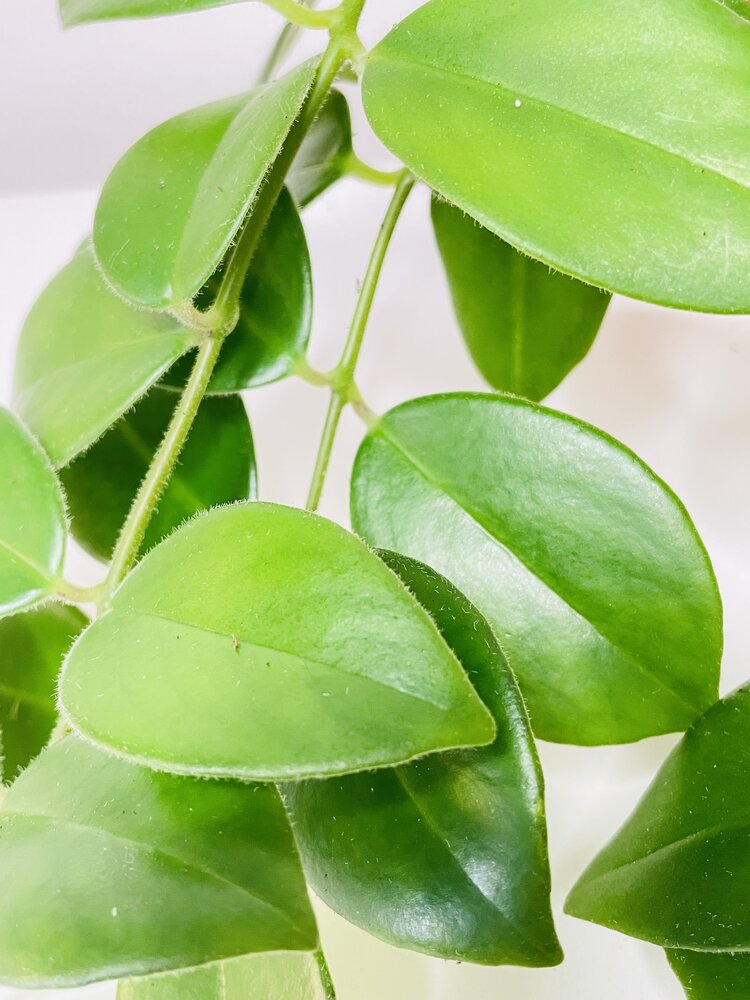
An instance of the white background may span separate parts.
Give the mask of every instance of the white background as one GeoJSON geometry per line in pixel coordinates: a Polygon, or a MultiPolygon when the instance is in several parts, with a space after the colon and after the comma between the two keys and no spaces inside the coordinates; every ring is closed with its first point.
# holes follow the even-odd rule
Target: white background
{"type": "MultiPolygon", "coordinates": [[[[97,190],[117,157],[150,126],[181,110],[248,88],[280,22],[275,14],[254,3],[156,21],[93,26],[65,33],[59,28],[53,0],[4,0],[0,25],[0,272],[0,399],[8,400],[14,344],[24,315],[46,281],[63,265],[90,226],[97,190]]],[[[713,558],[726,604],[725,692],[749,676],[750,619],[747,613],[750,488],[750,319],[704,317],[616,299],[591,354],[551,397],[550,404],[586,419],[626,442],[664,477],[687,504],[713,558]]],[[[541,745],[546,775],[555,905],[567,962],[552,970],[484,969],[415,957],[373,941],[329,914],[322,914],[323,934],[342,1000],[675,1000],[683,996],[659,950],[560,914],[561,902],[577,874],[630,811],[674,740],[666,737],[623,748],[586,749],[541,745]]],[[[362,360],[360,381],[367,401],[379,412],[408,397],[435,391],[482,387],[458,336],[428,223],[425,192],[418,192],[406,209],[385,268],[362,360]]],[[[305,212],[317,287],[312,359],[321,366],[334,363],[387,193],[347,181],[305,212]]],[[[263,498],[302,504],[325,405],[323,392],[292,382],[252,392],[247,401],[256,436],[263,498]]],[[[324,512],[345,522],[348,472],[361,430],[356,418],[346,415],[324,498],[324,512]]],[[[416,4],[415,0],[370,0],[362,34],[370,45],[416,4]]],[[[381,166],[391,165],[357,114],[359,151],[381,166]]],[[[96,580],[98,567],[73,553],[70,570],[81,580],[96,580]]],[[[114,995],[111,986],[41,996],[104,998],[114,995]]],[[[305,41],[300,54],[316,50],[317,36],[305,41]]],[[[0,989],[1,1000],[29,995],[0,989]]]]}

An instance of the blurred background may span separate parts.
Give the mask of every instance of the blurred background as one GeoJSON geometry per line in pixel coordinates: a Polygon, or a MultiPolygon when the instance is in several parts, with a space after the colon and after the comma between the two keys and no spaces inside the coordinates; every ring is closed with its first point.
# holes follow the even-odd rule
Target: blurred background
{"type": "MultiPolygon", "coordinates": [[[[63,33],[53,0],[3,0],[0,21],[0,125],[4,154],[0,161],[0,403],[9,401],[15,340],[26,313],[43,286],[67,260],[90,227],[98,191],[115,160],[146,130],[175,113],[249,88],[281,25],[280,17],[258,3],[249,3],[159,20],[95,25],[63,33]]],[[[722,689],[724,693],[750,677],[750,619],[746,606],[750,576],[750,317],[711,317],[678,312],[615,298],[591,354],[547,400],[551,405],[589,421],[628,444],[670,484],[686,504],[712,556],[726,607],[726,646],[722,689]]],[[[555,909],[567,962],[553,970],[485,969],[413,956],[376,942],[321,908],[323,938],[342,1000],[678,1000],[683,995],[660,950],[562,915],[560,905],[576,876],[634,806],[675,739],[664,737],[627,747],[589,749],[540,745],[546,779],[555,909]]],[[[379,412],[407,398],[436,391],[484,388],[459,337],[429,223],[427,192],[419,191],[408,204],[387,260],[361,364],[359,381],[369,404],[379,412]]],[[[346,180],[306,210],[304,218],[312,255],[316,293],[312,361],[323,368],[335,363],[388,192],[346,180]]],[[[254,427],[262,498],[298,505],[303,504],[326,402],[325,393],[292,380],[249,393],[246,402],[254,427]]],[[[321,511],[347,524],[348,470],[363,429],[355,416],[345,415],[321,511]]],[[[369,0],[361,36],[369,47],[416,5],[418,0],[369,0]]],[[[379,167],[392,166],[354,104],[355,140],[359,154],[379,167]]],[[[72,552],[70,571],[79,582],[95,582],[101,570],[79,552],[72,552]]],[[[85,1000],[113,998],[113,986],[33,995],[85,1000]]],[[[313,54],[323,39],[310,32],[294,54],[313,54]]],[[[0,1000],[30,995],[0,988],[0,1000]]]]}

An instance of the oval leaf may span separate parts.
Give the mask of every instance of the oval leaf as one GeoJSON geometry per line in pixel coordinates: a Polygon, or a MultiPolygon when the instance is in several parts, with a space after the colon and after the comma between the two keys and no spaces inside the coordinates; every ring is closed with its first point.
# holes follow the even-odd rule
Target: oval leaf
{"type": "Polygon", "coordinates": [[[432,218],[438,244],[446,270],[458,320],[471,355],[483,376],[494,388],[537,400],[545,398],[587,353],[598,331],[611,297],[598,289],[569,278],[520,253],[458,209],[438,199],[432,199],[432,218]]]}
{"type": "Polygon", "coordinates": [[[88,621],[77,609],[57,604],[52,604],[23,614],[14,615],[0,620],[0,781],[10,782],[46,745],[57,719],[55,699],[56,682],[62,661],[73,640],[88,621]]]}
{"type": "Polygon", "coordinates": [[[63,564],[66,538],[65,511],[58,481],[46,455],[13,414],[0,407],[0,560],[0,617],[43,600],[53,592],[63,564]]]}
{"type": "Polygon", "coordinates": [[[164,373],[180,355],[197,344],[196,334],[171,317],[135,309],[112,292],[98,272],[89,244],[83,245],[67,267],[50,284],[35,304],[24,326],[17,353],[14,383],[14,406],[44,446],[55,464],[60,466],[88,447],[164,373]]]}
{"type": "Polygon", "coordinates": [[[521,399],[477,394],[450,394],[411,401],[387,413],[367,436],[356,459],[352,485],[352,516],[355,529],[372,544],[396,549],[428,562],[456,584],[492,624],[520,681],[536,734],[544,739],[581,744],[617,743],[684,728],[715,700],[722,643],[720,600],[709,560],[683,507],[665,485],[626,448],[588,425],[521,399]]]}
{"type": "MultiPolygon", "coordinates": [[[[71,531],[78,542],[95,557],[108,561],[139,486],[166,431],[178,401],[177,395],[156,388],[143,399],[85,454],[61,471],[71,517],[71,531]]],[[[251,430],[242,401],[236,397],[203,399],[180,458],[149,524],[141,551],[151,548],[183,522],[199,512],[221,504],[255,496],[255,460],[251,430]]]]}
{"type": "Polygon", "coordinates": [[[729,954],[688,951],[668,951],[667,956],[670,964],[684,987],[688,1000],[748,1000],[750,996],[750,954],[745,953],[729,954]]]}
{"type": "Polygon", "coordinates": [[[521,5],[507,0],[432,0],[403,21],[370,54],[363,82],[366,113],[379,138],[421,179],[510,244],[566,273],[617,292],[663,304],[719,312],[750,312],[750,129],[750,23],[713,0],[640,0],[614,5],[592,0],[529,0],[521,5]]]}
{"type": "Polygon", "coordinates": [[[314,955],[298,953],[278,953],[245,957],[182,972],[124,981],[118,985],[117,1000],[331,1000],[323,988],[314,955]]]}
{"type": "Polygon", "coordinates": [[[428,616],[395,577],[357,538],[330,522],[295,509],[256,502],[220,509],[190,521],[150,553],[116,593],[112,611],[96,622],[72,649],[64,670],[61,691],[65,711],[77,731],[113,750],[170,770],[199,774],[281,779],[340,773],[400,762],[437,749],[490,742],[495,726],[428,616]]]}
{"type": "Polygon", "coordinates": [[[244,94],[187,112],[153,129],[120,160],[106,182],[96,212],[93,238],[96,254],[108,279],[127,298],[143,306],[161,308],[191,300],[218,267],[237,234],[302,107],[317,68],[317,60],[309,60],[279,80],[244,94]]]}
{"type": "Polygon", "coordinates": [[[431,615],[496,720],[498,735],[491,746],[436,755],[392,770],[285,786],[284,791],[308,878],[316,893],[332,908],[367,931],[398,946],[448,958],[488,964],[554,965],[563,959],[552,922],[542,774],[518,687],[488,623],[450,583],[419,562],[384,551],[381,556],[431,615]]]}
{"type": "MultiPolygon", "coordinates": [[[[290,374],[306,351],[312,319],[312,283],[310,261],[304,230],[297,210],[288,191],[283,190],[259,244],[242,290],[238,323],[224,345],[209,385],[209,394],[234,393],[278,380],[290,374]]],[[[176,388],[182,388],[191,368],[190,358],[180,361],[167,375],[163,384],[176,388]]],[[[208,282],[203,291],[209,305],[218,290],[219,278],[218,274],[208,282]]]]}
{"type": "Polygon", "coordinates": [[[297,203],[302,207],[306,206],[345,174],[352,151],[352,125],[347,100],[340,91],[331,90],[315,122],[304,140],[287,179],[287,184],[297,203]]]}
{"type": "Polygon", "coordinates": [[[0,981],[31,987],[71,985],[129,975],[144,975],[259,951],[315,949],[318,937],[288,821],[275,788],[231,782],[208,782],[157,773],[108,756],[70,736],[49,749],[23,773],[9,791],[0,814],[0,879],[4,888],[0,905],[0,981]]]}
{"type": "Polygon", "coordinates": [[[571,914],[668,947],[712,951],[750,951],[750,913],[747,902],[750,891],[750,786],[747,780],[747,748],[750,743],[750,687],[744,687],[714,706],[690,729],[663,767],[630,820],[583,874],[569,896],[566,907],[571,914]]]}

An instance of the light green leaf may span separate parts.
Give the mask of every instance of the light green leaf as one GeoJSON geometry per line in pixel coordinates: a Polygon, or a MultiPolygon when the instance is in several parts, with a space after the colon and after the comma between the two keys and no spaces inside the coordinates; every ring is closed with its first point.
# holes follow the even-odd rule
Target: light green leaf
{"type": "Polygon", "coordinates": [[[750,686],[746,686],[712,707],[688,732],[663,767],[631,818],[579,879],[566,904],[568,913],[669,948],[694,949],[715,952],[750,951],[750,851],[750,784],[747,779],[747,755],[750,742],[750,686]]]}
{"type": "Polygon", "coordinates": [[[118,985],[117,1000],[329,1000],[322,986],[314,955],[295,953],[278,953],[245,957],[182,972],[141,979],[125,980],[118,985]]]}
{"type": "Polygon", "coordinates": [[[402,767],[348,777],[283,786],[308,878],[317,895],[345,918],[395,945],[448,958],[486,964],[555,965],[562,957],[552,921],[542,776],[523,703],[512,673],[486,620],[450,583],[422,564],[394,553],[381,552],[381,556],[428,611],[496,720],[498,733],[492,746],[433,755],[402,767]]]}
{"type": "MultiPolygon", "coordinates": [[[[269,383],[289,375],[305,352],[309,338],[312,316],[312,282],[310,262],[304,230],[297,210],[288,191],[283,190],[256,251],[242,291],[238,324],[225,343],[209,386],[209,394],[227,394],[269,383]]],[[[167,374],[163,384],[178,388],[183,386],[191,368],[191,359],[185,358],[167,374]]],[[[219,273],[201,290],[207,307],[217,292],[219,273]]]]}
{"type": "Polygon", "coordinates": [[[21,775],[6,796],[0,816],[0,981],[29,988],[73,985],[93,981],[177,969],[254,952],[314,949],[318,936],[287,817],[274,787],[228,782],[209,782],[159,773],[135,766],[69,737],[50,748],[21,775]]]}
{"type": "Polygon", "coordinates": [[[55,464],[60,466],[88,447],[157,380],[178,357],[197,343],[196,334],[173,318],[136,309],[113,293],[98,272],[90,247],[87,243],[44,291],[26,320],[17,352],[14,383],[14,406],[46,449],[55,464]]]}
{"type": "Polygon", "coordinates": [[[53,593],[64,560],[66,535],[65,511],[58,481],[46,455],[13,414],[0,406],[0,551],[0,617],[43,600],[53,593]]]}
{"type": "Polygon", "coordinates": [[[390,570],[355,537],[327,520],[295,509],[253,502],[215,510],[186,524],[145,557],[115,595],[112,611],[87,630],[68,656],[60,693],[69,722],[83,735],[120,753],[175,772],[276,780],[339,773],[397,763],[434,750],[489,742],[494,737],[495,725],[431,620],[390,570]]]}
{"type": "MultiPolygon", "coordinates": [[[[64,26],[68,27],[91,22],[131,18],[144,18],[189,12],[242,2],[239,0],[59,0],[59,8],[64,26]]],[[[262,0],[270,6],[283,12],[284,0],[262,0]]],[[[304,4],[309,0],[299,0],[304,4]]]]}
{"type": "Polygon", "coordinates": [[[421,179],[514,247],[564,272],[614,291],[666,305],[719,312],[750,312],[750,76],[750,24],[739,15],[739,0],[731,0],[732,10],[714,0],[633,0],[615,5],[594,0],[494,0],[431,0],[398,25],[370,54],[363,81],[366,114],[379,137],[421,179]]]}
{"type": "Polygon", "coordinates": [[[49,605],[0,620],[0,781],[9,782],[41,751],[49,739],[57,717],[55,701],[56,680],[64,656],[75,637],[87,623],[87,619],[76,609],[58,604],[49,605]]]}
{"type": "Polygon", "coordinates": [[[156,127],[127,152],[108,177],[97,208],[94,229],[94,250],[107,278],[127,298],[146,307],[163,308],[193,299],[219,266],[241,226],[299,114],[315,75],[318,60],[309,60],[279,80],[247,93],[184,113],[156,127]]]}
{"type": "Polygon", "coordinates": [[[298,204],[303,208],[343,176],[347,168],[347,162],[352,152],[352,129],[348,104],[342,92],[331,90],[317,118],[305,139],[295,160],[287,180],[288,186],[298,204]]]}
{"type": "Polygon", "coordinates": [[[750,1000],[750,953],[715,953],[691,951],[673,951],[667,950],[667,959],[684,987],[688,1000],[750,1000]]]}
{"type": "Polygon", "coordinates": [[[352,480],[352,517],[355,530],[371,543],[404,552],[428,563],[457,585],[492,624],[519,680],[537,737],[576,744],[618,743],[685,728],[715,700],[722,644],[721,603],[708,557],[684,508],[667,487],[627,449],[589,425],[518,398],[477,394],[449,394],[410,401],[387,413],[368,434],[357,456],[352,480]]]}
{"type": "MultiPolygon", "coordinates": [[[[87,452],[60,472],[72,517],[71,531],[78,542],[98,559],[108,561],[139,486],[164,435],[179,398],[156,387],[87,452]]],[[[225,503],[255,497],[255,460],[251,430],[242,401],[237,397],[213,397],[202,402],[177,466],[149,524],[141,551],[151,548],[183,522],[200,511],[225,503]]]]}
{"type": "Polygon", "coordinates": [[[544,398],[586,354],[594,340],[611,297],[600,290],[550,270],[547,266],[520,253],[458,209],[438,199],[432,199],[432,218],[438,244],[446,270],[458,320],[471,355],[486,381],[495,388],[536,400],[544,398]]]}

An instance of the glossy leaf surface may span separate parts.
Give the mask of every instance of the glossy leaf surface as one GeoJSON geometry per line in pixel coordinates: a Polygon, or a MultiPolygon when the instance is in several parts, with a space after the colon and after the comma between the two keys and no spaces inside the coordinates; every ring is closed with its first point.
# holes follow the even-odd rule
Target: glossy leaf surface
{"type": "Polygon", "coordinates": [[[55,701],[56,681],[63,659],[73,640],[88,620],[76,609],[58,604],[49,605],[0,620],[0,781],[9,782],[42,750],[49,738],[57,717],[55,701]]]}
{"type": "Polygon", "coordinates": [[[286,182],[297,203],[303,207],[317,197],[345,174],[348,158],[352,151],[352,127],[347,100],[340,91],[331,90],[317,118],[302,145],[286,182]]]}
{"type": "Polygon", "coordinates": [[[108,177],[99,202],[94,225],[94,244],[97,257],[110,282],[127,298],[146,307],[160,308],[192,299],[216,270],[236,236],[301,109],[315,75],[317,60],[308,61],[277,81],[241,95],[190,111],[157,126],[125,154],[108,177]]]}
{"type": "Polygon", "coordinates": [[[398,25],[370,54],[363,82],[366,113],[378,136],[421,179],[510,244],[557,269],[607,289],[667,305],[719,312],[750,312],[750,138],[750,25],[734,10],[712,0],[640,0],[614,5],[592,0],[530,0],[521,4],[510,0],[431,0],[398,25]]]}
{"type": "Polygon", "coordinates": [[[517,685],[488,623],[450,583],[421,563],[393,553],[380,554],[431,615],[497,722],[498,735],[490,747],[433,755],[399,768],[323,781],[311,781],[284,787],[307,875],[318,896],[347,919],[395,945],[448,958],[488,964],[555,965],[562,957],[552,922],[542,777],[527,717],[517,685]]]}
{"type": "Polygon", "coordinates": [[[357,456],[352,482],[352,517],[355,530],[371,543],[401,551],[426,561],[460,588],[492,624],[520,682],[537,736],[555,741],[588,744],[624,742],[684,728],[715,700],[722,643],[720,600],[708,558],[683,507],[665,485],[627,449],[591,426],[518,398],[475,394],[449,394],[410,401],[387,413],[367,436],[357,456]]]}
{"type": "Polygon", "coordinates": [[[747,757],[750,744],[750,687],[744,687],[715,705],[690,729],[660,771],[652,785],[628,822],[583,874],[569,896],[566,907],[571,914],[668,947],[716,951],[750,950],[750,913],[747,902],[750,891],[750,853],[747,848],[750,831],[750,785],[747,780],[747,757]]]}
{"type": "Polygon", "coordinates": [[[112,292],[98,272],[89,244],[82,246],[70,263],[51,283],[37,301],[24,325],[16,359],[14,386],[14,405],[57,466],[64,464],[89,446],[119,417],[186,351],[196,344],[196,334],[171,317],[135,309],[112,292]]]}
{"type": "Polygon", "coordinates": [[[458,320],[472,358],[488,383],[495,388],[536,400],[544,398],[585,355],[593,342],[611,297],[598,289],[553,271],[547,266],[520,253],[458,209],[437,199],[432,200],[432,220],[449,283],[458,320]]]}
{"type": "Polygon", "coordinates": [[[245,957],[182,972],[141,979],[126,980],[118,985],[117,1000],[328,1000],[322,987],[314,955],[298,953],[277,953],[245,957]]]}
{"type": "MultiPolygon", "coordinates": [[[[209,386],[209,394],[227,394],[269,383],[289,375],[306,350],[312,318],[312,283],[310,261],[304,230],[297,210],[289,193],[285,189],[277,202],[254,257],[242,291],[238,324],[225,343],[209,386]]],[[[168,374],[164,383],[179,389],[190,373],[191,359],[185,357],[168,374]]],[[[214,276],[203,290],[208,307],[218,289],[218,279],[214,276]]]]}
{"type": "MultiPolygon", "coordinates": [[[[108,561],[139,486],[163,437],[178,401],[177,395],[155,388],[87,452],[61,471],[72,521],[71,530],[76,540],[93,555],[103,561],[108,561]]],[[[149,523],[142,551],[151,548],[183,522],[198,512],[225,503],[255,496],[255,460],[251,430],[242,401],[237,397],[214,397],[202,402],[179,461],[149,523]]]]}
{"type": "Polygon", "coordinates": [[[27,987],[56,986],[169,970],[258,951],[313,949],[317,935],[289,824],[276,790],[271,786],[202,781],[155,772],[104,754],[70,736],[47,750],[10,788],[0,813],[0,877],[4,888],[0,905],[0,980],[27,987]]]}
{"type": "Polygon", "coordinates": [[[63,501],[58,481],[46,455],[16,417],[7,410],[0,408],[0,617],[38,602],[51,594],[61,571],[65,551],[66,529],[63,501]]]}
{"type": "Polygon", "coordinates": [[[65,711],[78,732],[112,749],[167,769],[192,773],[280,779],[346,772],[403,761],[432,750],[490,742],[495,726],[430,619],[391,571],[355,537],[327,520],[290,508],[252,502],[220,509],[191,521],[145,557],[114,596],[113,609],[82,636],[67,660],[61,691],[65,711]]]}
{"type": "Polygon", "coordinates": [[[675,973],[684,987],[688,1000],[750,1000],[750,954],[746,953],[731,954],[690,951],[667,951],[667,957],[675,973]]]}

